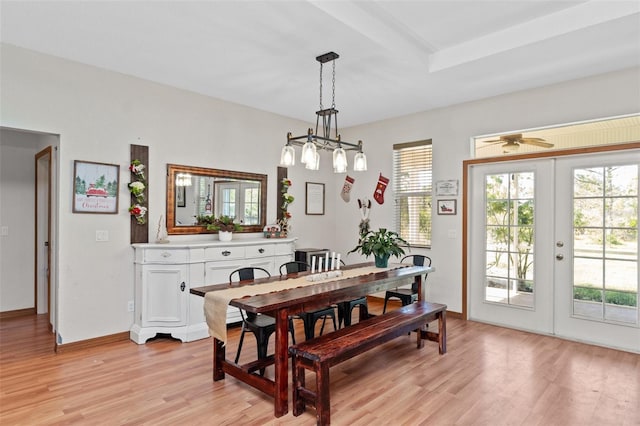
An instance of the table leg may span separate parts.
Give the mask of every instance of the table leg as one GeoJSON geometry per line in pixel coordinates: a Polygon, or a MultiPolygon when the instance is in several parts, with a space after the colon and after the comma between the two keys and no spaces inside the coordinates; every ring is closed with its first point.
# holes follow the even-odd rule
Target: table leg
{"type": "Polygon", "coordinates": [[[275,384],[274,407],[274,415],[279,418],[288,412],[288,322],[288,309],[282,309],[277,311],[276,320],[275,345],[275,384]]]}
{"type": "Polygon", "coordinates": [[[440,313],[439,318],[438,324],[439,330],[439,337],[438,341],[439,345],[439,353],[442,354],[446,353],[446,310],[444,310],[440,313]]]}
{"type": "Polygon", "coordinates": [[[223,370],[222,363],[225,359],[225,348],[224,343],[216,338],[213,338],[213,380],[216,381],[221,380],[225,378],[225,374],[223,370]]]}

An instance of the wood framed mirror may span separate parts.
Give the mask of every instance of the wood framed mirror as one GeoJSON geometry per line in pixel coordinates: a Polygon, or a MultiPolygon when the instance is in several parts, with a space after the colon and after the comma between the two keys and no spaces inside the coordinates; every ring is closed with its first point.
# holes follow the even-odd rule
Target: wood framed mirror
{"type": "Polygon", "coordinates": [[[215,232],[206,230],[206,225],[199,224],[201,216],[210,216],[219,217],[223,215],[235,218],[235,222],[241,225],[241,232],[262,232],[266,224],[267,194],[267,175],[251,173],[171,164],[167,164],[167,193],[166,204],[167,232],[172,235],[181,234],[198,234],[215,232]]]}

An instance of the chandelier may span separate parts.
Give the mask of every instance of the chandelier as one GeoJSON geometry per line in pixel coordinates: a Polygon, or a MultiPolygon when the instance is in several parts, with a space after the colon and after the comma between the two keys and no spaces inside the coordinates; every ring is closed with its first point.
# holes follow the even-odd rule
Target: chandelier
{"type": "Polygon", "coordinates": [[[186,173],[178,173],[176,176],[176,186],[191,186],[192,184],[192,177],[190,174],[186,173]]]}
{"type": "Polygon", "coordinates": [[[319,150],[333,150],[333,167],[335,173],[343,173],[347,172],[348,163],[346,151],[355,151],[353,171],[367,171],[367,159],[362,150],[362,141],[351,143],[343,141],[338,133],[337,118],[338,111],[335,105],[335,60],[340,56],[334,52],[329,52],[315,58],[320,64],[320,108],[316,113],[316,125],[315,132],[309,127],[307,134],[293,137],[291,131],[287,135],[287,144],[282,148],[280,165],[286,167],[295,165],[295,153],[293,145],[302,147],[300,162],[309,170],[318,170],[320,159],[319,150]],[[324,108],[322,99],[323,91],[323,65],[331,60],[333,68],[332,83],[332,104],[330,108],[324,108]],[[334,137],[330,137],[333,131],[334,137]]]}

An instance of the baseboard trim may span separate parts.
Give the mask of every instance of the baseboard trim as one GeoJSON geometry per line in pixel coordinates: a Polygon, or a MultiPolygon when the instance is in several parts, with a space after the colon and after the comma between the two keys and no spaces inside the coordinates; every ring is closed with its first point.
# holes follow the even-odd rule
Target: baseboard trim
{"type": "Polygon", "coordinates": [[[107,344],[129,340],[129,331],[114,334],[80,341],[64,344],[57,344],[55,349],[56,353],[65,353],[73,351],[96,347],[107,344]]]}
{"type": "Polygon", "coordinates": [[[10,318],[21,317],[25,316],[36,315],[36,309],[34,308],[24,308],[26,309],[21,309],[17,310],[0,312],[0,320],[2,320],[10,318]]]}

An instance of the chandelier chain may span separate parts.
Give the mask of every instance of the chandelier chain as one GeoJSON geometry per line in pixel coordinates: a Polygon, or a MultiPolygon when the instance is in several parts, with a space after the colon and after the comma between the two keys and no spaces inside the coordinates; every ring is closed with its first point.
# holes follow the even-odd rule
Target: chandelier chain
{"type": "Polygon", "coordinates": [[[332,108],[336,109],[334,108],[336,107],[335,100],[335,70],[336,66],[335,64],[335,60],[332,61],[333,66],[332,85],[332,108]]]}
{"type": "Polygon", "coordinates": [[[322,99],[323,95],[323,76],[322,72],[323,70],[323,65],[321,61],[320,66],[320,84],[319,86],[320,90],[319,99],[320,103],[319,104],[320,110],[323,110],[323,103],[322,99]]]}

